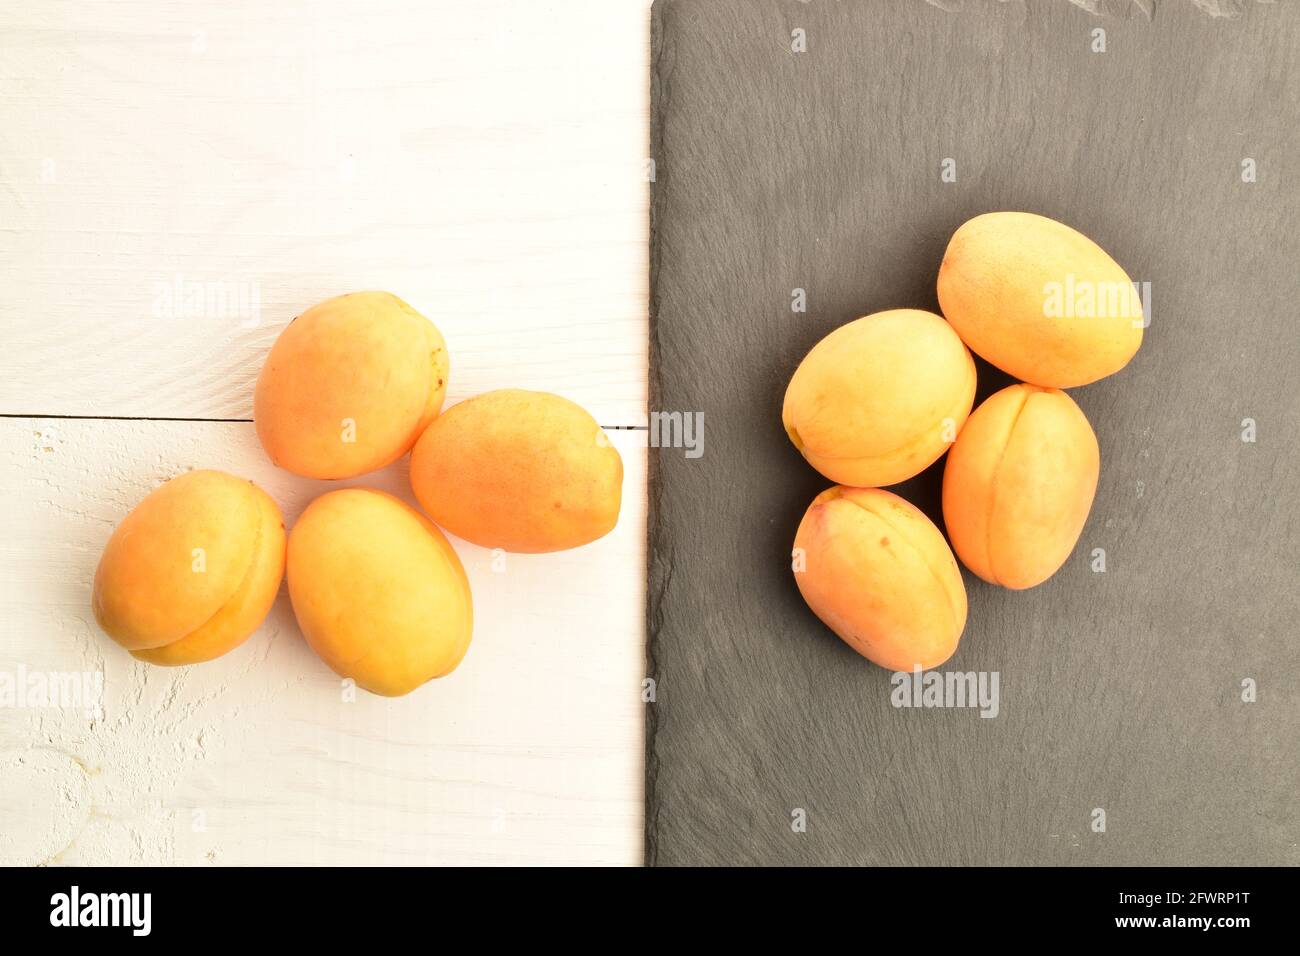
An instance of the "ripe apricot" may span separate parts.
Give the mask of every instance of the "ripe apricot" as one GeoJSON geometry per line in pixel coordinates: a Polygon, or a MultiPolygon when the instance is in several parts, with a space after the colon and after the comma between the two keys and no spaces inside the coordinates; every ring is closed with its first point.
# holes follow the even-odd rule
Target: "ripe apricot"
{"type": "Polygon", "coordinates": [[[1122,369],[1139,349],[1143,337],[1144,313],[1141,299],[1123,268],[1092,240],[1068,226],[1048,218],[1023,212],[994,212],[975,217],[958,228],[948,244],[938,276],[937,291],[942,312],[971,350],[1021,381],[1045,387],[1066,388],[1088,384],[1122,369]]]}
{"type": "Polygon", "coordinates": [[[900,497],[883,490],[835,486],[818,495],[807,510],[796,533],[794,557],[795,579],[805,602],[826,625],[862,656],[889,670],[928,669],[942,664],[955,652],[966,621],[967,601],[959,567],[941,533],[924,513],[900,497]]]}
{"type": "Polygon", "coordinates": [[[1096,437],[1083,412],[1065,392],[1019,383],[995,393],[975,410],[949,454],[945,467],[942,497],[944,518],[952,545],[964,565],[983,580],[1017,590],[1035,586],[1053,575],[1072,552],[1088,516],[1099,476],[1099,451],[1096,437]]]}
{"type": "Polygon", "coordinates": [[[485,393],[456,405],[435,420],[417,442],[411,457],[410,478],[417,499],[434,521],[458,537],[483,546],[513,552],[549,552],[579,546],[598,539],[615,527],[621,505],[622,460],[595,420],[579,405],[551,393],[506,389],[485,393]]]}
{"type": "Polygon", "coordinates": [[[274,463],[299,475],[321,479],[348,478],[382,468],[404,455],[442,408],[450,366],[444,341],[435,325],[395,295],[385,292],[358,292],[329,299],[305,311],[285,328],[270,351],[257,382],[254,397],[254,417],[259,440],[274,463]]]}
{"type": "Polygon", "coordinates": [[[160,665],[185,665],[211,660],[239,645],[256,630],[273,604],[284,571],[286,543],[282,516],[275,502],[253,483],[219,471],[199,470],[179,475],[153,491],[125,517],[109,538],[95,574],[92,601],[94,615],[103,630],[140,659],[160,665]]]}
{"type": "Polygon", "coordinates": [[[376,489],[352,488],[331,492],[313,501],[295,524],[288,543],[287,580],[294,612],[308,644],[336,673],[379,695],[400,696],[455,669],[468,649],[472,631],[472,600],[469,582],[458,556],[440,530],[406,503],[376,489]]]}
{"type": "Polygon", "coordinates": [[[897,309],[865,316],[836,329],[815,345],[795,371],[785,395],[782,413],[783,425],[792,442],[814,468],[833,481],[857,487],[875,487],[895,484],[914,476],[938,459],[953,441],[971,409],[976,386],[974,360],[951,326],[939,316],[921,310],[897,309]]]}

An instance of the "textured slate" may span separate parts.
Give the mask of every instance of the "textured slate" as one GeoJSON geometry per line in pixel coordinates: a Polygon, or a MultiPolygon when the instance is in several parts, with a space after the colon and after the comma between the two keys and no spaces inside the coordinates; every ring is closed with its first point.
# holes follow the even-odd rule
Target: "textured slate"
{"type": "MultiPolygon", "coordinates": [[[[1058,2],[794,2],[787,0],[659,0],[653,10],[652,409],[704,412],[704,456],[663,448],[654,457],[648,622],[656,701],[648,708],[647,861],[653,864],[1299,864],[1300,529],[1296,475],[1300,472],[1299,149],[1300,8],[1286,4],[1097,3],[1098,14],[1058,2]],[[802,354],[831,329],[864,313],[902,305],[938,310],[934,282],[947,238],[965,218],[994,209],[1029,209],[1068,222],[1100,242],[1138,280],[1152,282],[1152,323],[1139,356],[1120,374],[1072,393],[1099,433],[1103,468],[1093,511],[1075,554],[1051,581],[1027,593],[998,590],[967,574],[970,617],[958,654],[942,669],[1000,673],[1000,714],[892,708],[890,676],[844,647],[801,603],[788,564],[793,533],[810,498],[826,484],[789,445],[778,420],[784,386],[802,354]],[[792,289],[807,290],[808,312],[791,312],[792,289]],[[1090,569],[1092,549],[1106,549],[1106,573],[1090,569]],[[1257,182],[1242,182],[1242,159],[1257,161],[1257,182]],[[956,160],[957,182],[941,182],[943,159],[956,160]],[[1258,701],[1241,701],[1245,678],[1258,682],[1258,701]],[[1106,53],[1091,52],[1095,27],[1106,30],[1106,53]],[[806,30],[807,52],[791,52],[794,29],[806,30]],[[1257,421],[1257,441],[1242,442],[1243,419],[1257,421]],[[1091,831],[1094,808],[1106,810],[1106,832],[1091,831]],[[806,812],[806,833],[791,826],[798,809],[806,812]]],[[[941,464],[897,489],[937,519],[941,464]]],[[[979,399],[1009,381],[982,363],[979,399]]]]}

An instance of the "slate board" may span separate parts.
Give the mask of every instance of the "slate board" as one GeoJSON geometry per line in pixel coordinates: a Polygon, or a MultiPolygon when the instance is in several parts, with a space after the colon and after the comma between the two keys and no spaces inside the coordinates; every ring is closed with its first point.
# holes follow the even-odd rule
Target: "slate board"
{"type": "MultiPolygon", "coordinates": [[[[1102,3],[1100,15],[1057,2],[830,2],[779,0],[657,0],[652,15],[652,410],[704,413],[703,457],[664,447],[654,453],[648,621],[655,693],[647,728],[647,863],[661,864],[1300,864],[1298,658],[1300,410],[1300,161],[1300,11],[1295,5],[1102,3]],[[998,208],[1034,211],[1068,222],[1096,240],[1152,291],[1151,324],[1138,357],[1120,374],[1072,392],[1099,434],[1103,467],[1093,510],[1075,554],[1051,581],[1026,593],[997,590],[966,573],[970,617],[957,655],[942,669],[1000,673],[1000,713],[988,720],[973,710],[893,708],[889,673],[853,654],[802,605],[788,563],[795,527],[812,496],[827,484],[792,449],[779,423],[783,389],[800,358],[826,332],[860,315],[894,306],[938,309],[934,282],[948,236],[968,217],[998,208]],[[806,289],[808,312],[792,313],[792,289],[806,289]],[[940,181],[943,159],[956,160],[957,182],[940,181]],[[1256,160],[1257,182],[1242,182],[1242,159],[1256,160]],[[791,51],[793,29],[806,30],[807,52],[791,51]],[[1106,572],[1090,568],[1094,548],[1106,549],[1106,572]],[[1241,440],[1245,418],[1257,422],[1257,441],[1241,440]],[[1106,52],[1092,52],[1096,27],[1106,30],[1106,52]],[[1246,678],[1257,682],[1258,700],[1241,700],[1246,678]],[[1096,807],[1105,810],[1105,833],[1092,832],[1096,807]]],[[[941,463],[897,490],[939,520],[941,463]]],[[[978,401],[1010,380],[981,363],[978,401]]]]}

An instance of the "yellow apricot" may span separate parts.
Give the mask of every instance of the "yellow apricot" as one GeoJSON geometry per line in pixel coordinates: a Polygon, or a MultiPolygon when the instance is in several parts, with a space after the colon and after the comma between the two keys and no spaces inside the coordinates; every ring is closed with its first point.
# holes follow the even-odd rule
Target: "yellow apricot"
{"type": "Polygon", "coordinates": [[[994,394],[975,410],[949,454],[945,467],[942,497],[945,522],[952,545],[964,565],[983,580],[1017,590],[1032,587],[1051,577],[1072,552],[1088,516],[1099,476],[1099,451],[1096,437],[1083,412],[1065,392],[1018,383],[994,394]]]}
{"type": "Polygon", "coordinates": [[[308,644],[337,674],[378,695],[399,696],[454,670],[467,652],[472,632],[472,600],[469,581],[457,554],[437,527],[399,499],[374,489],[351,488],[328,493],[312,502],[293,527],[288,544],[287,579],[293,610],[308,644]]]}
{"type": "Polygon", "coordinates": [[[971,409],[976,386],[973,358],[950,325],[938,316],[921,310],[897,309],[865,316],[836,329],[814,346],[795,371],[785,394],[782,416],[787,435],[809,463],[829,479],[859,488],[891,485],[911,478],[937,460],[954,440],[971,409]]]}
{"type": "Polygon", "coordinates": [[[807,510],[796,533],[794,556],[795,580],[805,601],[821,620],[859,654],[887,669],[896,671],[934,668],[949,659],[958,646],[967,615],[967,599],[959,568],[940,531],[917,507],[885,490],[835,486],[818,495],[807,510]]]}
{"type": "Polygon", "coordinates": [[[580,546],[602,537],[616,526],[621,505],[622,460],[595,420],[579,405],[551,393],[507,389],[489,392],[453,406],[430,425],[412,451],[410,476],[414,493],[425,511],[442,527],[469,542],[511,552],[549,552],[580,546]]]}
{"type": "Polygon", "coordinates": [[[297,474],[318,479],[348,478],[382,468],[404,455],[442,407],[450,365],[444,341],[436,326],[401,299],[387,292],[358,292],[325,300],[289,322],[272,347],[256,384],[253,414],[259,439],[272,462],[297,474]]]}
{"type": "Polygon", "coordinates": [[[127,515],[110,536],[95,574],[91,607],[102,630],[140,659],[160,665],[184,665],[215,659],[240,644],[256,630],[273,604],[284,570],[286,544],[283,521],[277,505],[254,483],[218,471],[201,470],[184,473],[154,490],[127,515]]]}
{"type": "Polygon", "coordinates": [[[975,217],[958,228],[948,244],[938,276],[937,291],[942,312],[968,346],[985,360],[1022,381],[1045,387],[1068,388],[1090,383],[1124,368],[1141,345],[1144,324],[1142,301],[1125,271],[1096,243],[1068,226],[1048,218],[1023,212],[994,212],[975,217]]]}

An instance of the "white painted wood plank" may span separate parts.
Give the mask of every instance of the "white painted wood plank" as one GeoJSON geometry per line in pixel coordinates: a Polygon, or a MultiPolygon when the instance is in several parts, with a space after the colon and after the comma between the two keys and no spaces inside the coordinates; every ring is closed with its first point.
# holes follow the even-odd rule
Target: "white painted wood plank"
{"type": "Polygon", "coordinates": [[[253,381],[278,330],[305,307],[340,292],[379,287],[399,294],[439,324],[453,359],[449,402],[506,385],[560,391],[587,407],[605,425],[642,423],[646,399],[648,0],[566,0],[546,3],[417,1],[178,4],[144,0],[110,4],[52,1],[7,6],[0,16],[0,256],[7,266],[0,306],[0,413],[249,419],[253,381]]]}
{"type": "Polygon", "coordinates": [[[410,499],[404,461],[377,475],[338,484],[300,479],[269,464],[249,423],[0,420],[0,672],[102,672],[105,710],[100,720],[69,708],[0,708],[0,864],[606,863],[635,865],[641,858],[646,433],[613,432],[626,469],[622,517],[614,533],[588,547],[552,555],[508,556],[503,572],[493,571],[489,551],[455,540],[474,587],[476,626],[471,650],[457,672],[396,700],[361,694],[354,704],[341,700],[340,681],[301,640],[284,588],[267,622],[247,643],[219,660],[191,668],[163,669],[137,662],[97,630],[89,605],[90,584],[100,551],[116,522],[156,484],[188,467],[214,467],[254,479],[278,501],[291,523],[313,497],[330,488],[370,483],[410,499]]]}

